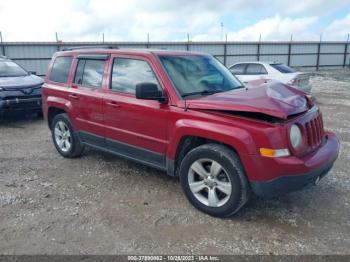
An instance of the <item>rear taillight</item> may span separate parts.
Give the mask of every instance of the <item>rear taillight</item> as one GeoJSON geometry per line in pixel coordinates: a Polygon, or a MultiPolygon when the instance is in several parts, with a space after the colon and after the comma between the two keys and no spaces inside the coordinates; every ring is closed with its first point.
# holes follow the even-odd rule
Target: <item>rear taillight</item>
{"type": "Polygon", "coordinates": [[[288,83],[287,81],[287,84],[292,85],[297,85],[298,81],[298,79],[296,78],[291,79],[288,83]]]}

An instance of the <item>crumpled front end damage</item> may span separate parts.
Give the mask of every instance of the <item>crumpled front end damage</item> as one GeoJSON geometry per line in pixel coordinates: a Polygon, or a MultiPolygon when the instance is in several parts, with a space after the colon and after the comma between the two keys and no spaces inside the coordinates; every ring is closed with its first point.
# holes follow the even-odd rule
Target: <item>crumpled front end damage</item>
{"type": "Polygon", "coordinates": [[[271,80],[261,85],[247,85],[246,87],[226,92],[218,93],[212,95],[186,100],[183,106],[189,109],[212,110],[231,112],[238,112],[256,113],[278,118],[281,119],[287,119],[289,116],[299,114],[307,111],[312,105],[312,101],[308,99],[305,93],[276,81],[271,80]]]}

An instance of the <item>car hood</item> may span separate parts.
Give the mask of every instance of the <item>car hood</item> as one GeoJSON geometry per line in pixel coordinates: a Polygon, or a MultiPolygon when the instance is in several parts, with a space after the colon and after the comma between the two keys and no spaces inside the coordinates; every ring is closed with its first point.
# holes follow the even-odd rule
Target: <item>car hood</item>
{"type": "Polygon", "coordinates": [[[271,116],[283,119],[287,119],[289,116],[307,111],[309,107],[309,101],[305,94],[300,91],[276,81],[272,80],[260,85],[248,84],[246,87],[226,92],[219,93],[194,99],[187,99],[185,107],[191,109],[213,110],[260,113],[271,116]]]}
{"type": "Polygon", "coordinates": [[[21,88],[27,87],[36,86],[43,84],[43,79],[35,75],[25,75],[27,76],[11,77],[0,77],[0,88],[6,89],[8,88],[12,89],[21,88]]]}

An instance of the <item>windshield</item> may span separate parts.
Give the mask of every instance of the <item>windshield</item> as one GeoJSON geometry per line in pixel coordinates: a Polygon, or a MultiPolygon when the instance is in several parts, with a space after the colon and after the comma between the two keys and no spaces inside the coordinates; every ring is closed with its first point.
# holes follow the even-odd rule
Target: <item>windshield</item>
{"type": "Polygon", "coordinates": [[[242,83],[233,76],[228,69],[214,58],[210,56],[196,55],[160,55],[159,57],[161,62],[179,93],[183,97],[194,95],[207,95],[219,92],[227,91],[242,87],[242,83]]]}
{"type": "Polygon", "coordinates": [[[277,70],[282,73],[292,73],[296,72],[296,70],[286,65],[282,64],[270,64],[271,66],[277,70]]]}
{"type": "Polygon", "coordinates": [[[29,74],[25,71],[25,70],[15,63],[11,61],[5,60],[4,61],[0,61],[0,77],[10,77],[25,76],[29,74]]]}

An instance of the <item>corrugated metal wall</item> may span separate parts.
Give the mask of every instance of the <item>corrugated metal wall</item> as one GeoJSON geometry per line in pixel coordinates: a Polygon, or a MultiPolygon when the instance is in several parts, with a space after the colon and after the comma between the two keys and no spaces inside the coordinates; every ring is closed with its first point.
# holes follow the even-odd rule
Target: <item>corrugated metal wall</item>
{"type": "Polygon", "coordinates": [[[90,45],[108,45],[117,46],[120,48],[147,48],[177,50],[184,50],[209,53],[213,55],[227,66],[240,61],[272,61],[281,62],[294,67],[309,67],[315,69],[322,67],[343,67],[350,64],[350,44],[345,42],[296,42],[291,42],[110,42],[106,43],[94,42],[73,42],[65,43],[45,42],[41,43],[23,42],[8,42],[0,43],[0,55],[5,55],[25,67],[27,70],[36,71],[38,75],[45,75],[50,60],[54,52],[61,50],[65,48],[90,45]]]}

